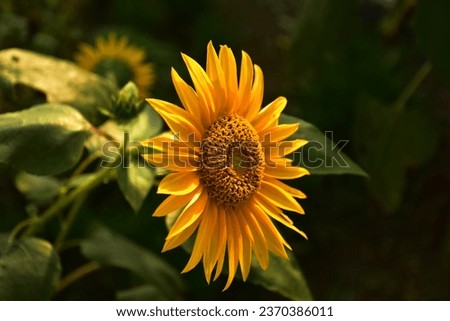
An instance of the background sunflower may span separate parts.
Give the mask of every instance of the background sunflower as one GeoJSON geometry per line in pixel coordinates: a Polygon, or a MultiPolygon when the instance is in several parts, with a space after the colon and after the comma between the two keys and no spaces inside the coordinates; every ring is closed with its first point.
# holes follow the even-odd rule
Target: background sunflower
{"type": "Polygon", "coordinates": [[[113,32],[104,37],[100,36],[96,38],[94,46],[84,43],[79,46],[79,51],[75,56],[75,62],[86,70],[92,71],[100,75],[108,78],[115,82],[117,86],[122,87],[129,81],[133,81],[138,88],[141,97],[147,97],[154,82],[155,75],[153,65],[145,62],[146,55],[144,50],[129,43],[128,37],[124,36],[117,36],[113,32]]]}

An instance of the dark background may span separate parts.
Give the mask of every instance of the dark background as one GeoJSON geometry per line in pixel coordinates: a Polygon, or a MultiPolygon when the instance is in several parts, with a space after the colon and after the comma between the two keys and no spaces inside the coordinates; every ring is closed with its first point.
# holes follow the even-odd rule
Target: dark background
{"type": "MultiPolygon", "coordinates": [[[[240,60],[240,50],[245,50],[265,73],[265,104],[281,95],[289,98],[286,113],[305,119],[325,131],[332,131],[334,141],[350,140],[343,150],[371,175],[369,179],[355,176],[310,176],[294,182],[309,196],[302,203],[307,216],[295,219],[297,225],[309,235],[307,242],[286,229],[282,231],[292,246],[315,299],[320,300],[450,300],[450,190],[449,149],[450,91],[450,1],[412,0],[271,0],[162,1],[150,0],[121,1],[53,0],[44,1],[3,0],[1,5],[0,48],[21,47],[72,60],[80,42],[94,43],[95,36],[113,31],[128,36],[134,44],[146,50],[148,61],[154,63],[157,69],[156,83],[152,91],[156,97],[171,101],[177,101],[170,79],[170,66],[174,67],[187,79],[179,52],[184,52],[204,65],[207,42],[212,40],[217,49],[220,44],[228,44],[240,60]]],[[[73,235],[83,235],[86,224],[94,220],[101,221],[119,232],[157,252],[162,248],[166,230],[162,219],[150,218],[157,202],[149,199],[137,215],[133,214],[117,187],[112,185],[99,188],[87,200],[73,229],[73,235]]],[[[184,299],[283,299],[256,286],[236,280],[230,290],[222,293],[223,280],[207,286],[200,267],[184,276],[189,288],[184,299]]],[[[102,273],[93,273],[59,294],[55,299],[114,299],[114,290],[127,284],[129,276],[118,269],[111,268],[102,273]]],[[[0,231],[7,231],[26,216],[26,201],[14,186],[14,171],[1,164],[0,169],[0,231]]],[[[83,259],[76,249],[62,253],[64,273],[78,266],[83,259]]],[[[177,249],[163,255],[180,271],[189,257],[182,249],[177,249]]],[[[52,237],[51,225],[46,233],[52,237]]]]}

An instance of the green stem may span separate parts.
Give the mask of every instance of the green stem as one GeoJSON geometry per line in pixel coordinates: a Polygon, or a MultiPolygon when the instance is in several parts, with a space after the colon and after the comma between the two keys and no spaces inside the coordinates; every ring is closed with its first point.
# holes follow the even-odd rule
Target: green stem
{"type": "Polygon", "coordinates": [[[92,127],[91,130],[93,133],[99,136],[105,137],[108,140],[112,141],[116,141],[116,139],[106,132],[101,129],[96,127],[92,127]]]}
{"type": "Polygon", "coordinates": [[[88,193],[84,193],[77,198],[72,205],[68,214],[66,218],[63,222],[60,229],[59,233],[56,238],[55,242],[55,246],[59,252],[60,249],[62,244],[66,238],[71,227],[78,213],[86,198],[87,194],[88,193]]]}
{"type": "Polygon", "coordinates": [[[85,276],[100,269],[101,267],[98,263],[94,262],[90,262],[78,268],[65,276],[61,281],[57,290],[56,289],[56,293],[60,292],[69,286],[85,276]]]}
{"type": "Polygon", "coordinates": [[[383,166],[383,159],[385,156],[385,151],[389,149],[389,145],[390,145],[392,141],[392,137],[396,128],[400,117],[404,110],[407,103],[414,93],[424,80],[429,74],[432,68],[431,62],[426,61],[416,73],[411,80],[404,89],[399,96],[392,106],[392,110],[393,112],[390,117],[386,119],[385,124],[384,130],[381,134],[379,139],[376,144],[376,149],[383,152],[378,154],[379,159],[375,162],[380,165],[378,166],[383,166]]]}
{"type": "Polygon", "coordinates": [[[36,219],[37,218],[32,217],[18,223],[14,228],[9,235],[8,239],[8,243],[11,243],[15,238],[16,240],[17,235],[20,234],[21,230],[28,226],[33,224],[36,219]]]}
{"type": "Polygon", "coordinates": [[[407,102],[423,81],[427,77],[430,72],[432,68],[431,62],[426,61],[422,66],[416,73],[413,78],[405,88],[398,98],[394,105],[394,111],[400,114],[403,110],[407,102]]]}
{"type": "Polygon", "coordinates": [[[24,235],[27,236],[33,235],[42,225],[51,219],[63,209],[80,196],[90,190],[99,185],[111,172],[111,168],[101,168],[96,174],[93,178],[86,183],[79,186],[63,197],[59,199],[40,216],[33,222],[25,232],[24,235]]]}
{"type": "Polygon", "coordinates": [[[400,26],[407,15],[416,5],[417,0],[404,0],[399,2],[393,10],[382,20],[381,27],[382,32],[386,36],[391,37],[397,33],[400,26]]]}
{"type": "Polygon", "coordinates": [[[403,112],[407,103],[414,93],[430,72],[432,67],[430,62],[428,61],[424,63],[404,89],[394,103],[392,107],[393,114],[386,120],[386,124],[384,134],[381,143],[384,144],[390,139],[394,131],[397,124],[399,118],[403,112]]]}
{"type": "MultiPolygon", "coordinates": [[[[75,218],[83,203],[86,198],[86,193],[79,196],[74,202],[64,222],[62,223],[60,231],[56,239],[55,243],[55,247],[59,250],[63,241],[64,241],[72,225],[75,218]]],[[[101,156],[101,151],[96,151],[83,160],[77,167],[72,174],[71,178],[75,177],[79,175],[85,171],[87,167],[99,157],[101,156]]]]}
{"type": "Polygon", "coordinates": [[[74,171],[71,176],[72,177],[74,177],[80,174],[94,161],[99,157],[101,156],[101,152],[100,151],[96,151],[83,160],[74,171]]]}

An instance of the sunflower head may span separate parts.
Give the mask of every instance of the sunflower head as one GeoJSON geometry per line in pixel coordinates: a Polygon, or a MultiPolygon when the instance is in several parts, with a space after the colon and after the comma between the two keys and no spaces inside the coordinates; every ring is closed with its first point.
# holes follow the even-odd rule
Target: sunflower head
{"type": "Polygon", "coordinates": [[[160,183],[157,193],[170,194],[156,210],[153,216],[165,216],[174,211],[181,209],[181,213],[169,231],[163,251],[172,249],[195,237],[194,245],[191,256],[183,272],[190,271],[202,260],[206,279],[209,283],[214,274],[214,281],[221,274],[224,264],[228,264],[228,278],[225,289],[229,287],[239,267],[244,281],[248,277],[253,253],[263,269],[269,265],[269,252],[287,259],[286,248],[291,248],[274,225],[275,221],[282,224],[306,237],[304,233],[295,227],[293,221],[282,210],[304,214],[303,209],[294,198],[305,198],[305,194],[280,181],[284,179],[294,179],[310,173],[306,169],[292,165],[292,161],[287,156],[308,142],[303,140],[284,141],[298,129],[300,124],[279,124],[279,118],[288,101],[282,96],[262,108],[263,92],[263,74],[260,68],[253,64],[248,54],[243,51],[239,73],[233,52],[228,46],[221,46],[218,55],[210,41],[207,48],[207,60],[205,70],[190,57],[182,54],[193,83],[193,87],[188,84],[172,68],[172,77],[175,88],[181,101],[182,107],[157,99],[146,99],[149,103],[166,121],[174,136],[161,135],[144,142],[156,152],[143,156],[153,165],[163,167],[171,171],[160,183]]]}
{"type": "Polygon", "coordinates": [[[79,66],[83,68],[113,80],[119,87],[124,86],[130,80],[134,82],[138,88],[141,97],[147,97],[154,82],[154,70],[153,65],[145,62],[145,54],[144,50],[129,44],[129,39],[125,36],[119,37],[112,32],[105,37],[97,37],[94,46],[85,43],[80,45],[79,51],[75,56],[75,60],[79,66]]]}

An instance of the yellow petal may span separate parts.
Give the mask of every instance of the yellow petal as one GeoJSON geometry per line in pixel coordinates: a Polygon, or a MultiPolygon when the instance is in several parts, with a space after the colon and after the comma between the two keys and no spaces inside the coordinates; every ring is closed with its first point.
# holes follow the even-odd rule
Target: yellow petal
{"type": "Polygon", "coordinates": [[[302,214],[304,214],[304,210],[302,208],[289,193],[277,186],[272,183],[270,183],[266,180],[261,182],[261,186],[258,193],[277,206],[284,209],[302,214]]]}
{"type": "Polygon", "coordinates": [[[268,248],[266,239],[257,220],[255,218],[254,214],[252,213],[250,207],[246,209],[242,209],[241,212],[242,217],[244,218],[249,227],[250,233],[251,231],[253,241],[252,245],[257,259],[262,269],[266,269],[268,267],[269,259],[268,248]]]}
{"type": "Polygon", "coordinates": [[[237,93],[238,89],[237,76],[237,70],[235,58],[230,48],[226,46],[221,46],[219,53],[219,59],[224,73],[225,79],[227,86],[227,103],[223,111],[225,113],[230,113],[234,109],[234,105],[236,102],[237,93]]]}
{"type": "Polygon", "coordinates": [[[205,277],[208,283],[210,282],[211,276],[214,266],[217,261],[218,253],[217,249],[218,249],[219,238],[220,220],[218,216],[218,211],[217,207],[215,203],[211,201],[212,202],[208,202],[209,206],[205,211],[207,215],[211,217],[210,219],[214,222],[214,228],[211,228],[210,233],[210,238],[207,244],[203,259],[203,263],[205,275],[205,277]]]}
{"type": "Polygon", "coordinates": [[[262,146],[273,144],[275,142],[281,141],[289,137],[293,134],[299,129],[300,125],[299,123],[295,124],[283,124],[275,126],[259,132],[259,136],[262,146]]]}
{"type": "Polygon", "coordinates": [[[287,101],[285,97],[279,97],[262,109],[251,123],[258,132],[275,126],[278,124],[278,120],[280,116],[286,105],[287,101]]]}
{"type": "Polygon", "coordinates": [[[226,215],[227,229],[228,234],[227,237],[228,245],[227,243],[228,249],[228,277],[227,282],[223,290],[224,291],[229,288],[233,280],[236,273],[237,268],[239,259],[239,252],[241,248],[239,241],[236,237],[240,234],[239,226],[236,221],[234,215],[230,213],[232,215],[226,215]]]}
{"type": "Polygon", "coordinates": [[[250,57],[246,52],[242,51],[241,70],[240,69],[239,85],[237,97],[237,103],[234,112],[242,115],[248,107],[249,102],[251,97],[251,91],[253,79],[253,65],[250,57]]]}
{"type": "Polygon", "coordinates": [[[199,158],[200,157],[188,154],[187,155],[179,154],[162,153],[158,154],[146,154],[141,156],[151,164],[158,167],[162,167],[169,170],[176,171],[197,171],[200,166],[199,158]]]}
{"type": "Polygon", "coordinates": [[[288,185],[282,182],[277,179],[266,177],[266,181],[267,181],[277,186],[281,189],[286,191],[286,192],[290,194],[294,197],[301,199],[304,199],[308,197],[305,194],[299,190],[288,185]]]}
{"type": "Polygon", "coordinates": [[[200,107],[197,95],[193,88],[186,83],[177,73],[173,67],[171,70],[172,81],[179,97],[183,105],[188,112],[194,117],[198,117],[202,126],[203,127],[198,130],[203,131],[206,125],[201,121],[209,117],[209,113],[205,110],[200,107]]]}
{"type": "Polygon", "coordinates": [[[226,223],[226,217],[227,213],[225,211],[222,207],[218,207],[218,227],[216,231],[218,234],[217,258],[216,270],[214,277],[214,282],[219,277],[222,271],[225,257],[226,250],[227,232],[228,229],[226,223]]]}
{"type": "Polygon", "coordinates": [[[199,224],[200,220],[199,219],[195,221],[180,233],[175,236],[171,238],[166,238],[166,241],[162,250],[162,252],[164,252],[172,249],[179,246],[188,240],[192,235],[197,228],[199,224]]]}
{"type": "Polygon", "coordinates": [[[196,155],[200,150],[200,142],[193,148],[189,146],[184,143],[174,139],[172,134],[163,133],[163,134],[156,136],[141,142],[142,145],[149,148],[159,151],[164,152],[169,152],[173,154],[185,154],[183,155],[189,154],[196,155]]]}
{"type": "MultiPolygon", "coordinates": [[[[260,198],[256,195],[255,194],[255,199],[257,203],[264,211],[267,214],[272,218],[281,223],[287,227],[293,230],[301,235],[306,239],[307,239],[307,237],[305,233],[294,226],[292,220],[278,209],[272,206],[271,205],[267,206],[267,200],[263,199],[264,198],[258,199],[260,198]]],[[[289,248],[290,248],[286,243],[285,245],[289,248]]]]}
{"type": "Polygon", "coordinates": [[[261,208],[256,205],[257,204],[251,203],[252,212],[254,213],[255,217],[259,224],[263,233],[266,238],[269,249],[273,252],[279,256],[287,259],[288,257],[283,245],[287,243],[275,227],[272,222],[261,208]]]}
{"type": "Polygon", "coordinates": [[[300,167],[292,166],[287,167],[283,166],[282,167],[274,166],[266,166],[264,173],[267,176],[280,179],[296,179],[309,174],[309,171],[304,168],[300,167]]]}
{"type": "Polygon", "coordinates": [[[240,215],[236,215],[240,228],[241,232],[242,242],[242,250],[240,258],[239,257],[242,276],[245,282],[250,272],[252,253],[252,238],[250,230],[244,218],[240,215]]]}
{"type": "Polygon", "coordinates": [[[249,103],[247,109],[244,114],[246,119],[250,122],[252,122],[258,113],[261,107],[263,98],[264,90],[264,80],[263,73],[261,69],[258,65],[254,65],[254,77],[252,89],[251,91],[249,103]]]}
{"type": "Polygon", "coordinates": [[[174,134],[179,137],[180,141],[184,142],[190,146],[195,148],[195,142],[201,141],[202,136],[198,129],[200,127],[198,123],[189,112],[175,105],[161,100],[155,99],[145,99],[165,121],[174,134]]]}
{"type": "Polygon", "coordinates": [[[158,207],[153,214],[153,216],[158,217],[164,216],[177,210],[184,206],[188,203],[198,198],[202,192],[202,186],[190,193],[185,195],[171,195],[164,200],[158,207]]]}
{"type": "Polygon", "coordinates": [[[173,173],[169,174],[162,179],[159,185],[158,189],[158,193],[162,194],[183,195],[187,194],[191,192],[200,185],[199,176],[197,172],[179,172],[177,173],[173,173]]]}
{"type": "MultiPolygon", "coordinates": [[[[187,272],[193,269],[200,261],[205,252],[207,244],[209,240],[211,232],[214,232],[215,228],[216,220],[217,216],[212,216],[207,213],[202,216],[199,228],[198,229],[194,247],[189,260],[182,272],[183,273],[187,272]]],[[[208,208],[208,205],[204,206],[204,207],[208,208]]]]}
{"type": "Polygon", "coordinates": [[[295,139],[297,140],[289,141],[284,141],[275,143],[271,145],[267,145],[264,149],[267,158],[268,157],[274,158],[278,157],[282,157],[286,155],[290,154],[298,149],[308,143],[308,141],[300,139],[295,139]]]}
{"type": "Polygon", "coordinates": [[[184,54],[182,54],[183,59],[188,69],[190,75],[194,84],[195,89],[197,93],[200,108],[204,111],[205,116],[210,122],[213,120],[212,117],[215,113],[214,88],[208,76],[201,66],[194,60],[188,56],[184,54]]]}
{"type": "Polygon", "coordinates": [[[170,230],[167,238],[169,239],[181,233],[182,232],[201,217],[208,199],[206,190],[202,192],[198,197],[198,199],[193,199],[186,207],[179,216],[174,224],[170,230]]]}
{"type": "Polygon", "coordinates": [[[272,158],[274,159],[269,158],[265,158],[266,167],[276,167],[281,168],[292,167],[292,159],[288,158],[278,157],[280,158],[272,158]]]}
{"type": "Polygon", "coordinates": [[[280,220],[282,220],[287,224],[293,224],[293,222],[288,216],[284,214],[282,210],[274,205],[265,198],[257,193],[255,193],[254,198],[255,201],[258,206],[267,214],[273,214],[269,216],[273,217],[271,216],[273,215],[279,217],[280,220]]]}
{"type": "Polygon", "coordinates": [[[216,112],[213,118],[215,118],[219,115],[219,111],[224,107],[227,102],[227,86],[224,73],[219,59],[211,41],[207,45],[207,57],[206,72],[209,77],[210,78],[215,90],[215,98],[216,112]]]}

